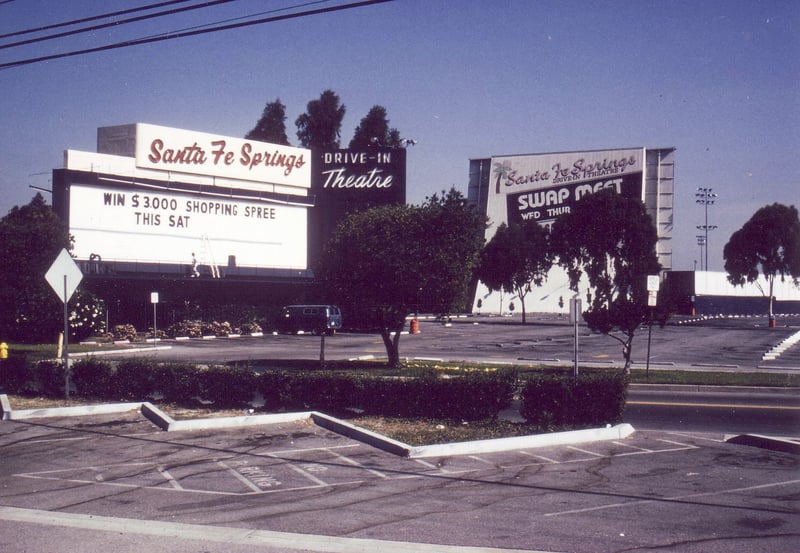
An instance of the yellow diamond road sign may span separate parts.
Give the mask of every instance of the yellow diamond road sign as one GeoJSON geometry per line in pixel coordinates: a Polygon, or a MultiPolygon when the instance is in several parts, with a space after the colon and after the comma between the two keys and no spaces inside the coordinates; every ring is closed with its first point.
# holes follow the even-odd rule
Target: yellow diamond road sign
{"type": "Polygon", "coordinates": [[[66,249],[62,250],[45,275],[45,278],[62,302],[67,302],[72,295],[82,279],[82,273],[66,249]]]}

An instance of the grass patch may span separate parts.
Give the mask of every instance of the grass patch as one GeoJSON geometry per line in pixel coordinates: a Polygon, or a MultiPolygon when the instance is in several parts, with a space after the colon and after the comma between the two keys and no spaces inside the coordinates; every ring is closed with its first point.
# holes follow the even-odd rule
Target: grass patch
{"type": "Polygon", "coordinates": [[[348,421],[355,425],[376,432],[412,446],[417,446],[512,437],[545,433],[553,430],[523,423],[517,423],[505,420],[459,421],[431,419],[400,419],[380,417],[355,417],[348,421]]]}

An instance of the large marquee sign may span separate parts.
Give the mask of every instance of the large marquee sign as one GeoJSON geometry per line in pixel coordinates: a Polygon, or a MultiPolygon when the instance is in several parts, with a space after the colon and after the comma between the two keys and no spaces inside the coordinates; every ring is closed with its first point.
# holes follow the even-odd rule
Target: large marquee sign
{"type": "Polygon", "coordinates": [[[88,186],[73,182],[70,188],[69,211],[70,232],[74,237],[74,256],[79,259],[98,259],[139,263],[150,262],[188,266],[194,259],[198,264],[244,267],[267,267],[291,269],[306,269],[307,207],[261,201],[197,195],[157,189],[121,188],[110,186],[88,186]]]}
{"type": "Polygon", "coordinates": [[[319,151],[140,123],[98,128],[97,153],[67,150],[64,169],[54,171],[54,207],[67,221],[74,240],[73,254],[98,274],[125,273],[194,274],[197,266],[209,267],[214,278],[309,278],[330,233],[349,212],[373,206],[405,202],[406,151],[402,149],[372,148],[361,150],[319,151]]]}
{"type": "Polygon", "coordinates": [[[376,204],[387,203],[404,203],[406,186],[406,149],[375,148],[366,151],[348,149],[316,152],[314,176],[312,182],[315,194],[344,201],[356,201],[376,204]]]}
{"type": "Polygon", "coordinates": [[[147,124],[137,123],[136,127],[135,156],[137,167],[149,169],[195,174],[269,183],[308,187],[311,173],[311,151],[306,149],[208,134],[147,124]]]}
{"type": "Polygon", "coordinates": [[[642,199],[643,189],[644,149],[627,149],[599,151],[496,157],[491,159],[491,171],[487,202],[487,215],[496,226],[503,222],[510,224],[527,220],[535,220],[542,224],[551,224],[561,215],[569,212],[574,204],[584,196],[605,189],[612,189],[618,193],[642,199]]]}

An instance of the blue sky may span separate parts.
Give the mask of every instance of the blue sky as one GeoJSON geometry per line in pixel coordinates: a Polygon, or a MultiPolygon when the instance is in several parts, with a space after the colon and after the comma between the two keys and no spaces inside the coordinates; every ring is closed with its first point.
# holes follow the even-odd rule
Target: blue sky
{"type": "MultiPolygon", "coordinates": [[[[346,147],[358,122],[374,104],[385,106],[391,125],[419,143],[408,151],[407,197],[412,204],[453,185],[466,195],[469,159],[498,155],[638,147],[677,147],[674,249],[674,269],[692,269],[701,256],[695,239],[705,214],[694,198],[697,187],[711,187],[719,196],[709,210],[709,223],[720,227],[710,233],[709,268],[721,271],[723,243],[760,207],[771,203],[800,204],[800,3],[793,0],[756,1],[399,0],[379,5],[0,70],[0,215],[30,200],[36,186],[49,187],[51,169],[61,166],[63,149],[96,150],[96,127],[141,122],[241,137],[254,126],[266,103],[279,98],[287,107],[287,134],[296,145],[295,120],[325,88],[336,92],[347,109],[341,136],[346,147]]],[[[292,5],[292,0],[243,0],[142,24],[100,30],[61,41],[0,50],[0,63],[56,52],[105,44],[292,5]]],[[[149,3],[156,0],[106,1],[14,0],[0,3],[0,34],[149,3]]],[[[337,0],[321,6],[347,3],[337,0]]]]}

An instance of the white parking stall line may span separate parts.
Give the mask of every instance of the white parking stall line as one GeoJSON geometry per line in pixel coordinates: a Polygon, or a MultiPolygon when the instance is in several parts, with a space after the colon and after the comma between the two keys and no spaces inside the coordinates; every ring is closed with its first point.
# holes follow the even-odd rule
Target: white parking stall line
{"type": "Polygon", "coordinates": [[[622,442],[618,441],[612,441],[613,444],[632,449],[637,450],[637,452],[646,453],[652,453],[655,451],[650,449],[636,446],[622,442]]]}
{"type": "Polygon", "coordinates": [[[567,448],[578,452],[593,456],[594,457],[606,457],[606,455],[587,450],[573,446],[567,446],[567,448]]]}
{"type": "MultiPolygon", "coordinates": [[[[679,449],[699,449],[699,447],[694,445],[684,443],[670,440],[662,439],[657,439],[657,441],[673,445],[679,446],[679,449]]],[[[663,449],[658,451],[664,451],[663,449]]]]}
{"type": "Polygon", "coordinates": [[[353,466],[355,466],[366,470],[370,473],[380,478],[385,479],[389,477],[386,474],[374,469],[369,468],[362,464],[350,458],[333,451],[330,451],[336,458],[353,466]]]}
{"type": "Polygon", "coordinates": [[[540,455],[535,454],[527,452],[528,451],[519,451],[520,454],[544,461],[547,463],[554,464],[560,464],[560,462],[556,460],[540,455]]]}
{"type": "Polygon", "coordinates": [[[664,432],[667,434],[678,436],[685,438],[690,438],[692,439],[710,441],[716,443],[726,443],[724,438],[711,438],[707,436],[688,433],[682,432],[670,431],[672,432],[664,432]]]}
{"type": "Polygon", "coordinates": [[[170,473],[164,466],[159,466],[155,468],[169,483],[174,489],[179,490],[185,490],[180,484],[170,473]]]}
{"type": "Polygon", "coordinates": [[[87,437],[70,437],[68,438],[49,438],[35,439],[29,440],[24,442],[25,445],[48,443],[62,442],[69,441],[77,441],[90,439],[87,437]]]}
{"type": "MultiPolygon", "coordinates": [[[[330,487],[331,485],[313,475],[307,470],[298,466],[293,463],[288,463],[289,468],[321,487],[330,487]]],[[[311,466],[305,465],[309,468],[311,466]]]]}
{"type": "Polygon", "coordinates": [[[737,488],[675,496],[656,499],[650,499],[634,500],[591,507],[548,513],[543,516],[548,517],[575,514],[611,509],[642,505],[643,504],[662,502],[672,502],[683,501],[705,497],[711,497],[778,487],[789,486],[800,484],[800,480],[792,480],[788,481],[737,488]]]}
{"type": "Polygon", "coordinates": [[[492,466],[495,466],[495,463],[491,461],[478,456],[471,455],[469,458],[477,461],[484,464],[492,466]]]}
{"type": "MultiPolygon", "coordinates": [[[[263,488],[246,476],[240,472],[243,469],[247,470],[249,468],[257,468],[245,466],[239,469],[232,468],[222,461],[217,461],[217,464],[223,468],[247,487],[254,492],[262,492],[263,488]]],[[[276,481],[270,481],[269,486],[280,485],[280,482],[276,481]]]]}

